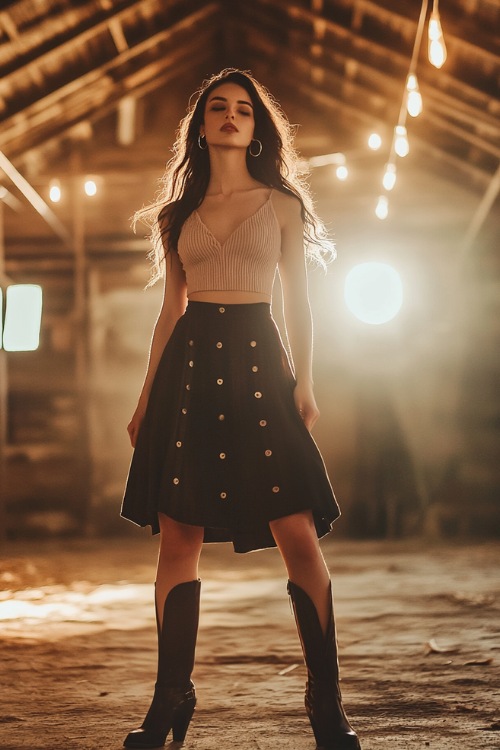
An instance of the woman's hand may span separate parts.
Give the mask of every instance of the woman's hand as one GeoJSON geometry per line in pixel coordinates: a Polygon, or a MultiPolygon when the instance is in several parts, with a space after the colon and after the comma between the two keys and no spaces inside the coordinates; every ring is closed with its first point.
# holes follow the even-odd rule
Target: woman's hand
{"type": "Polygon", "coordinates": [[[139,430],[143,420],[145,414],[146,408],[146,403],[140,399],[139,402],[130,422],[127,427],[127,431],[129,435],[131,444],[134,449],[135,447],[139,430]]]}
{"type": "Polygon", "coordinates": [[[294,390],[294,399],[296,407],[308,431],[311,431],[313,427],[320,415],[314,396],[312,383],[303,384],[298,383],[294,390]]]}

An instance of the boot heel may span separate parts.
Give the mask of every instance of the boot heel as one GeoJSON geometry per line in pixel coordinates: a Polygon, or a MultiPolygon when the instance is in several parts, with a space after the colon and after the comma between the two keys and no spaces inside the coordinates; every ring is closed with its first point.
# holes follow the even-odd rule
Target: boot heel
{"type": "Polygon", "coordinates": [[[182,705],[176,713],[172,723],[173,742],[183,742],[185,738],[188,728],[194,712],[197,699],[193,698],[182,704],[182,705]]]}

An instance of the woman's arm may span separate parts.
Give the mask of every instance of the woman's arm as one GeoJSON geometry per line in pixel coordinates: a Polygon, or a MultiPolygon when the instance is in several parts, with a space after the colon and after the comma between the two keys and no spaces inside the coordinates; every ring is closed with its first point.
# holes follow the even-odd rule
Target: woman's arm
{"type": "Polygon", "coordinates": [[[301,217],[300,204],[296,199],[274,191],[273,199],[282,234],[282,251],[279,268],[283,292],[285,324],[292,354],[296,381],[294,396],[296,406],[307,428],[311,430],[319,415],[313,392],[312,361],[312,319],[308,295],[303,233],[303,225],[301,217]]]}
{"type": "Polygon", "coordinates": [[[145,413],[152,385],[157,368],[166,345],[178,320],[184,313],[187,305],[186,284],[185,275],[177,253],[169,252],[166,257],[165,262],[164,292],[162,306],[154,328],[150,349],[146,374],[136,410],[127,428],[133,448],[135,446],[138,432],[145,413]]]}

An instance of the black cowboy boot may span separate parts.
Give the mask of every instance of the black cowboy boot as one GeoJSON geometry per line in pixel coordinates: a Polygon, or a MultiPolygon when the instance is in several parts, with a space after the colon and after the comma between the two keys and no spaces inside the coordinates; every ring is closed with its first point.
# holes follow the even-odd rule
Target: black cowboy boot
{"type": "Polygon", "coordinates": [[[157,748],[164,745],[171,728],[174,742],[183,742],[196,705],[194,685],[190,678],[193,667],[199,617],[200,581],[194,580],[179,584],[170,591],[165,602],[162,626],[160,630],[157,609],[158,641],[158,671],[153,700],[145,719],[141,727],[129,733],[124,742],[125,748],[157,748]]]}
{"type": "Polygon", "coordinates": [[[309,596],[297,585],[289,581],[288,587],[298,631],[308,672],[305,697],[305,705],[318,747],[328,750],[362,750],[356,734],[350,725],[343,708],[339,682],[339,670],[331,584],[329,590],[332,604],[329,617],[327,632],[324,636],[316,608],[309,596]]]}

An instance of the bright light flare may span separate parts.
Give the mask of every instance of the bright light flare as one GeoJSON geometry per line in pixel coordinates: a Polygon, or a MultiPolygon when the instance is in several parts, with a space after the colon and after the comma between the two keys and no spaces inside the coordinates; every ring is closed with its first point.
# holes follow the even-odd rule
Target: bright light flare
{"type": "Polygon", "coordinates": [[[379,325],[387,322],[394,318],[400,311],[403,301],[403,288],[401,279],[397,271],[390,265],[378,262],[366,262],[356,266],[349,271],[345,280],[344,297],[347,307],[353,315],[366,324],[379,325]]]}
{"type": "Polygon", "coordinates": [[[381,136],[377,133],[371,133],[368,139],[368,145],[371,150],[375,151],[379,150],[382,144],[382,140],[381,136]]]}
{"type": "Polygon", "coordinates": [[[49,185],[49,197],[52,203],[56,203],[60,202],[62,194],[60,185],[59,180],[52,180],[49,185]]]}
{"type": "Polygon", "coordinates": [[[87,179],[85,182],[84,187],[85,192],[87,196],[92,197],[96,195],[97,191],[97,186],[95,181],[91,179],[87,179]]]}
{"type": "Polygon", "coordinates": [[[3,332],[3,348],[8,351],[33,351],[38,348],[40,331],[42,308],[42,290],[40,286],[32,284],[17,284],[7,286],[5,322],[3,332]]]}
{"type": "Polygon", "coordinates": [[[341,181],[345,181],[347,179],[348,175],[348,170],[346,166],[344,165],[339,165],[336,170],[336,174],[337,178],[341,181]]]}

